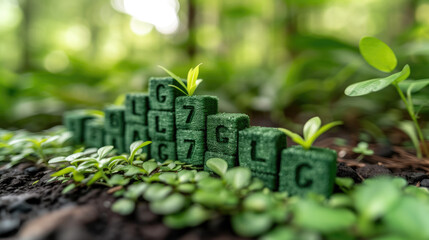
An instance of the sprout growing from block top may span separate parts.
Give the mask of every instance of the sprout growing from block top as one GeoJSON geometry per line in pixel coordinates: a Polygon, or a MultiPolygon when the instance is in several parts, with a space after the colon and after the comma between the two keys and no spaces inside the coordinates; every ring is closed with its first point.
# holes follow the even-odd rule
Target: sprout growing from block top
{"type": "Polygon", "coordinates": [[[340,125],[343,123],[341,121],[337,121],[329,123],[321,127],[321,121],[319,117],[314,117],[309,120],[308,120],[304,126],[303,131],[303,137],[286,129],[280,128],[279,129],[292,139],[294,142],[300,145],[305,149],[310,149],[313,143],[319,136],[333,127],[338,126],[336,125],[340,125]]]}
{"type": "Polygon", "coordinates": [[[167,73],[180,84],[183,89],[174,85],[168,85],[171,87],[175,88],[181,92],[188,96],[192,96],[194,93],[196,89],[202,81],[201,79],[198,79],[199,71],[199,66],[203,63],[199,63],[196,67],[189,70],[186,83],[179,77],[175,74],[167,69],[161,66],[158,66],[162,69],[167,73]]]}

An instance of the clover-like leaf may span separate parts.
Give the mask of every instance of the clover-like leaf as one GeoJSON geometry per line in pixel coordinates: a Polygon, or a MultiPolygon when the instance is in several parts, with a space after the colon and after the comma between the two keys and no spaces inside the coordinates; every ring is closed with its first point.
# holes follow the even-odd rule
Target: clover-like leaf
{"type": "Polygon", "coordinates": [[[234,167],[226,172],[225,176],[225,180],[227,183],[229,185],[236,189],[241,189],[248,186],[250,184],[251,180],[251,173],[249,169],[244,167],[234,167]]]}
{"type": "Polygon", "coordinates": [[[116,201],[112,206],[112,211],[122,215],[128,215],[132,213],[134,211],[135,207],[135,202],[132,200],[125,198],[124,198],[116,201]]]}
{"type": "Polygon", "coordinates": [[[397,60],[395,55],[391,48],[386,44],[382,41],[374,37],[365,37],[360,40],[359,47],[361,53],[364,58],[370,65],[379,70],[385,72],[390,72],[394,70],[397,64],[397,60]]]}

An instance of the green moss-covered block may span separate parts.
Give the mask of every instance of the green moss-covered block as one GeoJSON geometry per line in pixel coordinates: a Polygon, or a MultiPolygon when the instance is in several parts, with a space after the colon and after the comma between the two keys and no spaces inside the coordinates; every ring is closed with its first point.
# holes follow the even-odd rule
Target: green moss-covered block
{"type": "Polygon", "coordinates": [[[128,123],[135,123],[143,125],[148,125],[147,115],[149,110],[149,95],[145,93],[130,93],[126,95],[125,112],[125,121],[128,123]]]}
{"type": "Polygon", "coordinates": [[[252,171],[252,176],[258,178],[262,181],[264,182],[265,187],[266,187],[274,191],[275,191],[279,188],[278,187],[279,178],[277,174],[272,174],[257,172],[252,171]]]}
{"type": "Polygon", "coordinates": [[[78,111],[70,111],[65,113],[63,117],[63,123],[68,131],[72,132],[73,134],[72,140],[74,144],[79,144],[84,143],[85,133],[85,124],[86,122],[95,118],[94,116],[88,114],[84,111],[76,110],[78,111]]]}
{"type": "MultiPolygon", "coordinates": [[[[125,133],[125,147],[127,152],[131,151],[130,150],[129,147],[133,142],[142,140],[143,141],[149,141],[150,139],[148,133],[148,127],[143,125],[132,123],[128,123],[126,124],[125,133]]],[[[149,147],[144,147],[143,149],[142,147],[142,152],[147,154],[148,158],[149,156],[149,147]]]]}
{"type": "Polygon", "coordinates": [[[206,130],[207,125],[207,116],[217,113],[218,109],[218,98],[213,96],[184,96],[176,98],[175,104],[176,124],[176,129],[199,130],[206,130]]]}
{"type": "Polygon", "coordinates": [[[150,110],[148,116],[149,126],[148,124],[149,130],[149,136],[152,140],[169,141],[175,141],[175,116],[174,112],[164,111],[150,110]]]}
{"type": "Polygon", "coordinates": [[[118,153],[125,153],[125,142],[124,137],[125,136],[113,134],[107,133],[105,135],[105,146],[110,145],[114,146],[114,147],[118,153]]]}
{"type": "Polygon", "coordinates": [[[286,135],[276,128],[260,127],[250,127],[239,132],[239,165],[250,168],[253,171],[264,173],[278,174],[280,163],[280,156],[282,151],[286,146],[286,135]]]}
{"type": "Polygon", "coordinates": [[[122,135],[124,134],[125,124],[125,117],[124,119],[125,113],[125,107],[121,106],[110,106],[105,108],[105,130],[106,132],[111,134],[122,135]]]}
{"type": "Polygon", "coordinates": [[[155,110],[159,110],[174,111],[175,107],[175,101],[176,97],[185,95],[178,90],[168,85],[174,85],[180,87],[179,83],[171,77],[166,77],[164,78],[150,78],[149,83],[149,96],[150,100],[149,104],[151,109],[155,110]]]}
{"type": "Polygon", "coordinates": [[[232,113],[219,113],[207,117],[207,146],[209,151],[223,153],[227,155],[237,155],[238,149],[238,145],[239,131],[249,127],[249,118],[246,114],[232,113]]]}
{"type": "Polygon", "coordinates": [[[280,181],[279,185],[280,191],[285,191],[292,195],[304,195],[311,192],[326,196],[330,196],[333,190],[336,173],[336,162],[337,156],[336,152],[330,149],[312,147],[310,150],[306,150],[299,146],[295,146],[284,150],[283,149],[281,162],[280,181]]]}
{"type": "Polygon", "coordinates": [[[105,131],[104,128],[104,121],[100,119],[94,119],[85,122],[85,143],[86,147],[92,147],[99,148],[104,146],[105,131]]]}
{"type": "Polygon", "coordinates": [[[176,144],[175,142],[163,141],[154,141],[153,143],[149,145],[150,147],[151,157],[155,159],[155,160],[159,162],[163,162],[167,160],[175,160],[177,159],[176,152],[176,144]]]}
{"type": "Polygon", "coordinates": [[[237,158],[236,156],[232,156],[216,152],[207,151],[205,152],[204,165],[204,170],[207,171],[211,171],[206,165],[206,163],[209,159],[214,158],[220,158],[226,161],[228,165],[228,169],[232,168],[239,165],[238,164],[237,158]]]}
{"type": "Polygon", "coordinates": [[[204,155],[206,148],[205,131],[181,130],[177,130],[177,138],[176,142],[177,144],[177,150],[178,160],[184,162],[198,166],[204,166],[204,155]]]}

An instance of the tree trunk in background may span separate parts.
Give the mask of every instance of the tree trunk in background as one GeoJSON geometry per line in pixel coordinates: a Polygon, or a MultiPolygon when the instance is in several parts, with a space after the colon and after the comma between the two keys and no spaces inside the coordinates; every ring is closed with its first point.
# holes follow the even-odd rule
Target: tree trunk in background
{"type": "Polygon", "coordinates": [[[187,49],[187,53],[191,61],[192,60],[193,60],[196,54],[197,49],[196,46],[196,35],[195,31],[196,23],[196,11],[195,0],[189,0],[188,3],[188,21],[187,25],[188,29],[188,36],[187,49]]]}
{"type": "Polygon", "coordinates": [[[30,57],[31,53],[30,44],[31,38],[30,34],[32,14],[34,9],[33,7],[32,0],[21,0],[20,3],[23,13],[23,14],[20,32],[22,49],[22,59],[21,63],[20,72],[24,72],[29,70],[31,68],[30,57]]]}

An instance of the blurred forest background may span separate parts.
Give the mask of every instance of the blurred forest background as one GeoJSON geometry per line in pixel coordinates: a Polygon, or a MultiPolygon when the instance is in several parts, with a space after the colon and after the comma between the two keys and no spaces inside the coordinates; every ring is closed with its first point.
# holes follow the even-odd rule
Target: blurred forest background
{"type": "MultiPolygon", "coordinates": [[[[401,102],[392,88],[385,89],[382,93],[353,98],[343,95],[344,88],[352,83],[384,75],[368,66],[359,54],[358,43],[363,36],[375,36],[388,43],[399,57],[399,67],[409,62],[414,79],[429,78],[429,1],[407,0],[220,0],[75,0],[69,1],[47,0],[0,0],[0,127],[39,130],[61,123],[61,116],[64,111],[78,108],[101,109],[106,105],[121,102],[121,96],[127,92],[146,91],[149,77],[166,75],[156,65],[166,67],[181,76],[186,76],[188,69],[201,62],[200,77],[205,80],[196,94],[218,95],[220,102],[220,111],[249,113],[253,124],[294,128],[295,124],[318,114],[325,121],[344,120],[349,129],[370,129],[373,135],[382,134],[380,129],[395,126],[399,119],[408,116],[397,109],[401,102]]],[[[429,93],[424,91],[416,97],[417,101],[429,101],[429,93]]]]}

